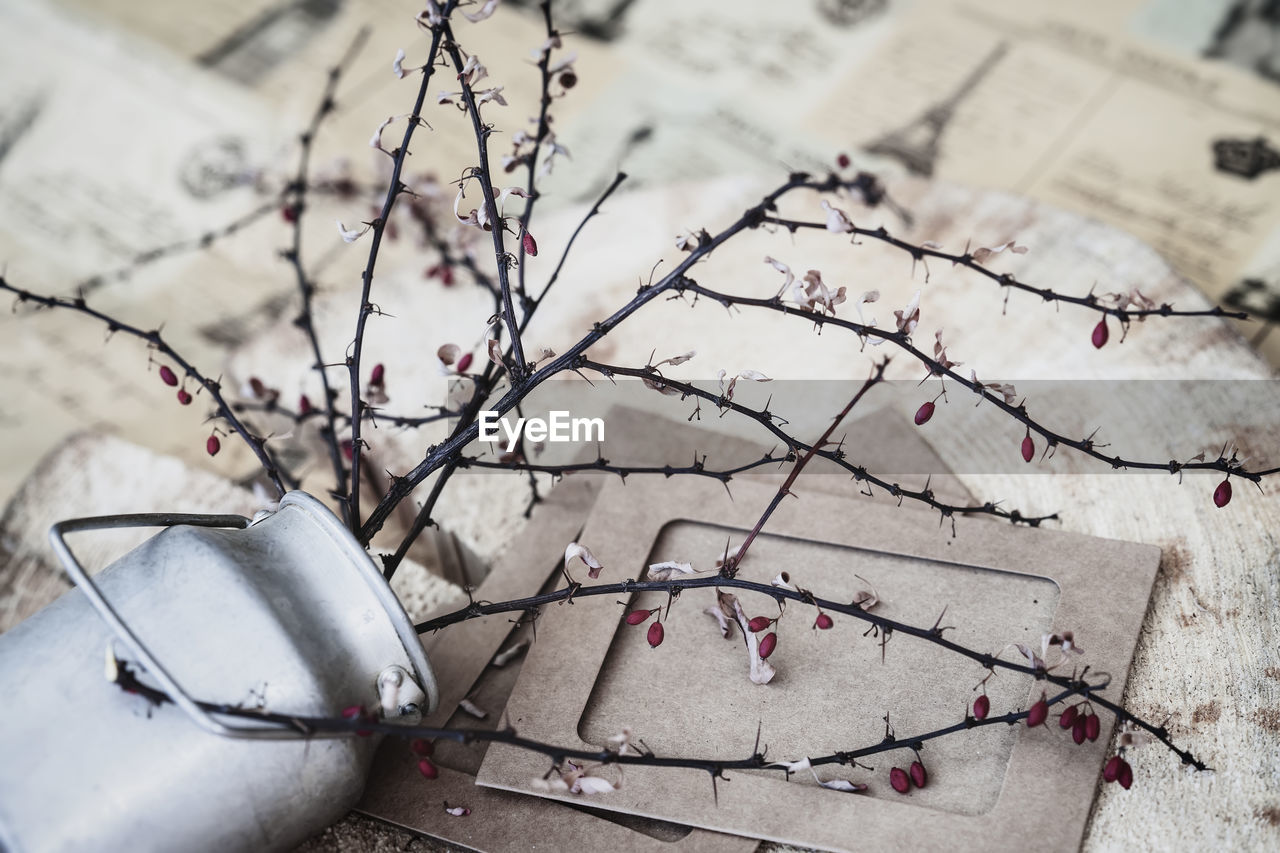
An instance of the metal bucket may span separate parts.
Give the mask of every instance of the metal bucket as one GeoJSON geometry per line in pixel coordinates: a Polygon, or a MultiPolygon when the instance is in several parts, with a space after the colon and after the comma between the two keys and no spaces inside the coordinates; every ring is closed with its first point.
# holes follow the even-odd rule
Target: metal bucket
{"type": "Polygon", "coordinates": [[[411,622],[373,562],[336,517],[311,496],[296,491],[283,498],[278,511],[250,520],[235,516],[124,516],[63,522],[51,530],[52,543],[79,586],[0,638],[0,850],[19,851],[92,850],[285,850],[341,817],[360,797],[378,737],[301,737],[295,729],[206,715],[191,698],[302,715],[331,715],[358,703],[414,723],[437,704],[436,683],[411,622]],[[127,526],[163,526],[167,528],[89,580],[61,538],[65,532],[127,526]],[[104,678],[103,657],[110,646],[177,703],[154,706],[104,678]]]}

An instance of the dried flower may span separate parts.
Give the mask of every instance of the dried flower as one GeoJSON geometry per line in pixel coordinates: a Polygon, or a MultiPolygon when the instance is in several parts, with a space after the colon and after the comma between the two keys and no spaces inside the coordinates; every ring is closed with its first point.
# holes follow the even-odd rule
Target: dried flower
{"type": "Polygon", "coordinates": [[[904,309],[894,311],[897,331],[902,332],[908,335],[912,334],[918,325],[920,317],[919,305],[921,293],[918,289],[911,300],[904,309]]]}
{"type": "Polygon", "coordinates": [[[464,806],[450,807],[446,800],[444,803],[444,811],[454,817],[462,817],[469,816],[471,812],[470,808],[464,806]]]}
{"type": "Polygon", "coordinates": [[[166,385],[173,386],[177,386],[178,382],[178,378],[172,369],[167,366],[161,365],[159,372],[159,376],[166,385]]]}
{"type": "Polygon", "coordinates": [[[473,717],[482,720],[488,718],[488,713],[470,700],[465,698],[459,701],[459,709],[473,717]]]}
{"type": "Polygon", "coordinates": [[[982,264],[991,257],[1007,250],[1012,253],[1020,254],[1024,254],[1028,251],[1027,247],[1017,245],[1016,242],[1011,240],[1001,245],[990,248],[978,248],[971,253],[971,256],[975,262],[982,264]]]}
{"type": "Polygon", "coordinates": [[[647,569],[647,577],[654,581],[666,581],[678,576],[696,573],[690,563],[671,561],[666,561],[649,565],[647,569]]]}
{"type": "Polygon", "coordinates": [[[822,200],[821,205],[826,214],[826,226],[827,230],[835,233],[847,233],[854,230],[854,226],[845,213],[841,210],[829,204],[826,200],[822,200]]]}
{"type": "Polygon", "coordinates": [[[564,562],[566,569],[573,559],[580,559],[589,569],[589,577],[597,579],[603,566],[596,558],[588,548],[576,542],[572,542],[565,548],[564,562]]]}
{"type": "Polygon", "coordinates": [[[470,21],[474,23],[487,19],[493,14],[499,4],[499,0],[485,0],[480,10],[474,13],[468,13],[464,12],[463,15],[470,21]]]}
{"type": "Polygon", "coordinates": [[[347,229],[343,223],[339,220],[337,224],[338,231],[344,242],[350,243],[353,242],[361,236],[364,231],[347,229]]]}

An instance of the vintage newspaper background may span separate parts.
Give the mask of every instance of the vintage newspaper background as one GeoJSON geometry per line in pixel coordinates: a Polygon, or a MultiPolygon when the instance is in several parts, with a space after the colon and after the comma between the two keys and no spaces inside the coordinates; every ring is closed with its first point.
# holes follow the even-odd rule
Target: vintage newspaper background
{"type": "MultiPolygon", "coordinates": [[[[556,3],[582,82],[553,109],[559,138],[573,154],[547,179],[545,211],[590,199],[621,165],[632,176],[627,188],[673,185],[720,175],[768,176],[793,168],[818,169],[844,150],[860,165],[1018,192],[1120,226],[1150,243],[1211,297],[1272,322],[1280,319],[1280,44],[1269,4],[1171,0],[1038,4],[933,0],[804,0],[791,3],[699,0],[566,0],[556,3]]],[[[12,282],[64,294],[96,273],[127,265],[138,253],[222,226],[269,201],[293,167],[297,133],[305,124],[330,66],[362,24],[371,34],[339,91],[337,111],[317,142],[315,167],[376,184],[386,170],[365,142],[380,120],[405,111],[414,83],[389,74],[394,51],[404,47],[411,66],[426,44],[412,22],[420,4],[398,0],[228,0],[194,5],[116,0],[12,0],[0,10],[0,256],[12,282]]],[[[19,317],[0,315],[6,366],[0,380],[0,495],[8,495],[39,457],[74,429],[99,424],[199,462],[201,412],[174,407],[142,350],[126,340],[103,345],[98,331],[74,316],[19,317]]],[[[277,256],[289,237],[280,217],[267,215],[204,252],[176,254],[93,292],[96,304],[147,325],[159,325],[187,356],[215,375],[225,354],[295,308],[292,274],[277,256]]],[[[513,103],[501,116],[508,131],[528,120],[536,92],[530,54],[543,38],[536,2],[510,0],[488,22],[459,28],[513,103]]],[[[364,205],[330,200],[311,218],[303,249],[327,289],[354,288],[365,252],[343,250],[331,223],[371,216],[364,205]]],[[[476,156],[461,117],[446,106],[427,112],[432,128],[419,134],[413,167],[452,180],[476,156]]],[[[1279,365],[1280,334],[1255,321],[1241,327],[1279,365]]],[[[392,251],[383,268],[420,265],[420,255],[392,251]]],[[[1099,290],[1123,290],[1142,282],[1098,282],[1099,290]]]]}

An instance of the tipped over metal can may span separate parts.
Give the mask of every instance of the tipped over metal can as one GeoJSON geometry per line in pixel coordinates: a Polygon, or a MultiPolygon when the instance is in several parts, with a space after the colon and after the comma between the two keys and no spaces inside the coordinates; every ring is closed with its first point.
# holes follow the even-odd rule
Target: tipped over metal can
{"type": "Polygon", "coordinates": [[[0,731],[0,849],[11,851],[279,850],[289,848],[343,816],[361,795],[378,737],[303,736],[294,728],[205,713],[194,699],[290,714],[332,717],[354,704],[377,710],[390,721],[416,722],[437,704],[437,686],[411,621],[363,548],[327,507],[303,492],[285,496],[275,512],[257,517],[158,515],[84,519],[56,524],[50,537],[78,587],[0,638],[0,686],[6,697],[0,731]],[[62,538],[79,531],[126,526],[161,526],[167,528],[89,579],[62,538]],[[157,705],[127,693],[103,675],[106,654],[116,655],[174,700],[157,705]]]}

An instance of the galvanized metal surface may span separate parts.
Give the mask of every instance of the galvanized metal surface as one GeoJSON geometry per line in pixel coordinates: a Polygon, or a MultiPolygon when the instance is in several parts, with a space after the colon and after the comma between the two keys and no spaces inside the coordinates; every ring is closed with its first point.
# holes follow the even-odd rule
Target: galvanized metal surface
{"type": "MultiPolygon", "coordinates": [[[[172,526],[0,638],[0,686],[7,698],[0,731],[0,845],[10,850],[266,850],[287,848],[341,816],[359,797],[377,738],[279,739],[282,730],[254,729],[251,740],[219,734],[227,721],[192,717],[178,705],[153,706],[104,679],[101,662],[110,642],[123,660],[153,660],[145,679],[170,689],[177,685],[191,697],[303,714],[329,714],[355,703],[373,708],[421,697],[434,707],[437,687],[412,625],[368,556],[329,511],[307,494],[291,493],[276,512],[243,529],[172,526]],[[99,614],[114,613],[126,629],[120,636],[99,614]]],[[[118,519],[65,522],[54,535],[124,522],[118,519]]],[[[207,523],[245,523],[224,517],[207,523]]]]}

